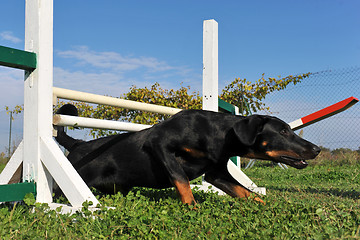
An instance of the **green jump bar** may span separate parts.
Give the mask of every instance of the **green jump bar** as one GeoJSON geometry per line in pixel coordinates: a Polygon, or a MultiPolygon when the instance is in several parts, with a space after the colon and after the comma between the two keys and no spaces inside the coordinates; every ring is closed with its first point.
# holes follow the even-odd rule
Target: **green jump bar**
{"type": "Polygon", "coordinates": [[[16,49],[11,48],[2,46],[0,46],[0,65],[29,71],[33,71],[36,67],[36,54],[34,53],[16,49]]]}
{"type": "Polygon", "coordinates": [[[35,197],[36,195],[36,184],[33,182],[25,182],[21,183],[9,184],[4,185],[0,185],[0,202],[21,201],[24,199],[25,195],[29,193],[33,193],[35,197]]]}
{"type": "MultiPolygon", "coordinates": [[[[231,104],[226,102],[223,100],[219,98],[218,99],[218,107],[220,111],[223,111],[228,112],[234,115],[235,113],[235,106],[231,104]]],[[[237,158],[235,157],[231,157],[230,160],[235,164],[237,164],[237,158]]]]}
{"type": "Polygon", "coordinates": [[[223,100],[219,98],[218,101],[218,105],[220,110],[223,110],[232,114],[235,114],[235,108],[232,104],[228,103],[223,100]]]}

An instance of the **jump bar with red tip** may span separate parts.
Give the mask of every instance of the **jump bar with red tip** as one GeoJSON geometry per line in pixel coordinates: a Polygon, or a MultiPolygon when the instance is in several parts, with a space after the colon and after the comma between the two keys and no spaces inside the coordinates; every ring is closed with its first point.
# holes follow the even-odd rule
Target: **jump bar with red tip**
{"type": "Polygon", "coordinates": [[[325,119],[343,111],[349,108],[355,104],[360,100],[354,97],[350,97],[346,99],[318,111],[304,117],[296,120],[290,123],[289,124],[292,130],[297,130],[312,124],[321,120],[325,119]]]}

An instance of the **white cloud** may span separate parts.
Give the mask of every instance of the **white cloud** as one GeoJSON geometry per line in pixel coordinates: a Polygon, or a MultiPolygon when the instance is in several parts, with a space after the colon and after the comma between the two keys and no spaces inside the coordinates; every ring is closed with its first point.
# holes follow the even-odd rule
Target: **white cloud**
{"type": "Polygon", "coordinates": [[[4,32],[0,32],[0,37],[4,40],[10,41],[10,42],[14,43],[18,43],[22,42],[22,40],[18,38],[13,35],[13,32],[9,31],[2,31],[4,32]]]}
{"type": "Polygon", "coordinates": [[[146,81],[135,79],[126,79],[120,74],[115,73],[111,72],[99,73],[90,73],[82,71],[72,71],[62,68],[58,67],[54,67],[54,86],[57,87],[80,91],[112,96],[117,97],[121,96],[123,93],[128,92],[131,86],[134,85],[139,86],[137,87],[149,86],[155,82],[146,81]]]}
{"type": "Polygon", "coordinates": [[[54,86],[64,88],[81,91],[97,93],[98,94],[106,94],[116,96],[120,95],[115,93],[117,93],[116,89],[121,88],[121,77],[119,74],[109,73],[90,73],[82,71],[71,71],[58,67],[54,67],[54,86]]]}
{"type": "Polygon", "coordinates": [[[99,52],[91,50],[86,46],[79,46],[70,50],[60,51],[56,51],[56,56],[69,60],[73,64],[67,67],[63,65],[54,68],[54,82],[55,86],[77,90],[86,91],[102,94],[106,94],[114,96],[118,96],[125,92],[127,92],[132,85],[139,87],[150,86],[156,82],[160,83],[162,87],[169,88],[179,88],[182,82],[186,85],[197,86],[191,90],[197,90],[202,88],[197,88],[202,81],[200,74],[194,74],[193,70],[184,66],[172,66],[165,62],[153,57],[144,57],[124,56],[116,52],[99,52]]]}
{"type": "Polygon", "coordinates": [[[80,64],[90,65],[94,67],[106,69],[110,69],[114,71],[131,71],[143,67],[150,71],[161,71],[174,70],[175,68],[170,66],[165,62],[152,57],[142,57],[144,56],[136,57],[122,56],[121,54],[114,52],[98,52],[90,50],[87,46],[80,46],[73,50],[61,51],[57,51],[57,55],[64,58],[70,58],[78,60],[80,64]]]}

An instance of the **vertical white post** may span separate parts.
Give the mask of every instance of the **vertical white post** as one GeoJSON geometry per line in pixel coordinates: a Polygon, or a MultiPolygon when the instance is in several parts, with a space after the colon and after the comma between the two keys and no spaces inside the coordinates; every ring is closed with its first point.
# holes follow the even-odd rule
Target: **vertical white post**
{"type": "MultiPolygon", "coordinates": [[[[239,168],[241,168],[241,158],[238,156],[236,156],[236,166],[239,168]]],[[[235,110],[234,108],[235,111],[235,115],[240,115],[239,108],[236,106],[234,106],[235,110]]]]}
{"type": "Polygon", "coordinates": [[[37,202],[52,202],[52,178],[40,160],[40,138],[44,136],[51,136],[52,132],[52,91],[53,69],[53,0],[26,0],[25,23],[25,50],[37,53],[37,68],[31,73],[25,73],[24,94],[24,124],[23,175],[23,180],[35,180],[37,184],[37,202]]]}
{"type": "Polygon", "coordinates": [[[52,190],[53,176],[73,207],[79,208],[84,201],[91,201],[95,207],[98,201],[73,167],[60,150],[52,137],[52,128],[53,74],[53,0],[26,0],[25,35],[25,51],[36,52],[37,58],[37,68],[32,72],[25,73],[24,94],[24,111],[23,164],[23,180],[35,180],[37,188],[37,195],[36,200],[39,202],[48,203],[52,203],[52,190]]]}
{"type": "Polygon", "coordinates": [[[218,111],[218,24],[214,19],[204,21],[203,26],[203,110],[218,111]]]}
{"type": "MultiPolygon", "coordinates": [[[[203,26],[203,110],[218,111],[218,23],[214,20],[205,20],[203,26]]],[[[265,188],[259,188],[236,166],[233,162],[229,160],[228,163],[228,169],[230,174],[242,185],[252,191],[257,192],[261,194],[266,194],[265,188]]],[[[239,157],[237,160],[240,165],[239,157]]],[[[235,110],[238,112],[238,109],[235,110]]]]}

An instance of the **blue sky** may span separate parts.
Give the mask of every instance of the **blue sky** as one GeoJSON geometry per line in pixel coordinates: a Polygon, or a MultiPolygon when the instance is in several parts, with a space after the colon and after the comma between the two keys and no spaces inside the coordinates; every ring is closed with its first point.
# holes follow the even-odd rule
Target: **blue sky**
{"type": "MultiPolygon", "coordinates": [[[[131,85],[142,87],[158,82],[165,88],[178,88],[181,82],[186,86],[190,85],[192,90],[201,91],[202,73],[202,20],[215,19],[219,24],[219,89],[238,77],[256,80],[264,73],[268,77],[285,76],[292,74],[311,72],[335,68],[358,66],[360,62],[360,1],[355,0],[249,1],[214,1],[210,0],[176,1],[134,1],[106,0],[102,1],[54,0],[54,86],[115,96],[119,96],[128,90],[131,85]]],[[[1,0],[0,5],[0,45],[23,49],[24,43],[25,0],[1,0]]],[[[12,107],[23,102],[23,71],[0,67],[0,81],[3,91],[0,97],[0,152],[7,143],[9,119],[2,109],[6,105],[12,107]]],[[[14,123],[14,138],[21,138],[22,116],[16,116],[14,123]]]]}

